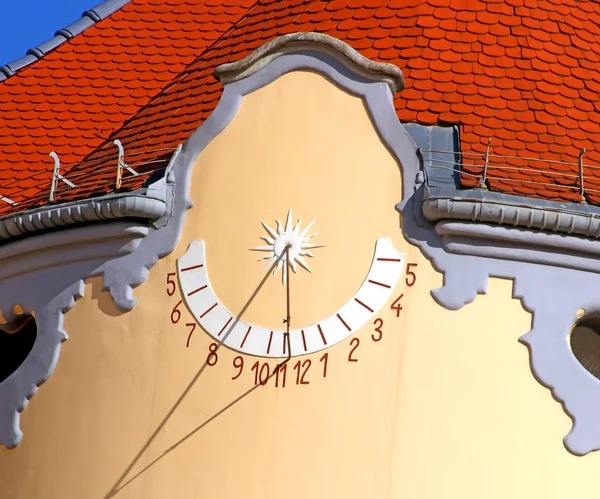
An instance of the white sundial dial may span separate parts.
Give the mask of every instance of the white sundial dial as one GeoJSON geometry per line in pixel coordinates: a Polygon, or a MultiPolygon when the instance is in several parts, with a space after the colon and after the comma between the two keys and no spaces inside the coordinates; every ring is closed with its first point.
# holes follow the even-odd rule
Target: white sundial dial
{"type": "Polygon", "coordinates": [[[277,262],[272,274],[276,274],[279,269],[282,268],[282,283],[286,283],[289,266],[295,274],[297,271],[297,264],[309,272],[312,271],[303,257],[315,257],[309,250],[324,247],[323,245],[313,244],[309,243],[309,240],[317,235],[319,231],[309,234],[307,234],[315,221],[315,218],[303,229],[301,229],[301,219],[298,219],[296,224],[292,229],[292,210],[289,209],[286,221],[285,228],[283,228],[281,222],[276,218],[277,229],[275,231],[264,222],[260,222],[268,234],[268,236],[259,236],[267,245],[251,249],[255,251],[265,252],[269,253],[258,260],[269,260],[263,271],[277,262]],[[289,246],[289,253],[285,251],[289,246]],[[289,254],[289,264],[287,260],[289,254]]]}
{"type": "MultiPolygon", "coordinates": [[[[278,358],[308,354],[327,348],[343,340],[365,325],[390,297],[403,271],[403,255],[395,249],[390,239],[386,237],[379,237],[374,244],[374,253],[370,268],[358,290],[349,290],[349,300],[340,308],[316,323],[290,329],[281,329],[280,324],[262,325],[249,323],[236,311],[228,310],[216,295],[211,285],[207,265],[204,240],[193,241],[185,254],[178,258],[177,267],[182,299],[203,329],[216,340],[236,351],[255,356],[278,358]]],[[[311,272],[305,258],[314,257],[310,250],[324,246],[310,242],[318,233],[309,233],[314,221],[302,228],[300,219],[294,226],[290,209],[284,226],[276,219],[276,230],[261,222],[268,235],[258,236],[268,244],[251,250],[266,253],[260,260],[269,260],[265,268],[273,268],[273,275],[282,268],[282,280],[286,284],[288,267],[297,272],[297,265],[311,272]]]]}

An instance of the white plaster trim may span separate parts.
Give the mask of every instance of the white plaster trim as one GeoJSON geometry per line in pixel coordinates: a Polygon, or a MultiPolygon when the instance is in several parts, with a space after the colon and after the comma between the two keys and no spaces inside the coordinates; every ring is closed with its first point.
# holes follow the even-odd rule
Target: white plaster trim
{"type": "Polygon", "coordinates": [[[391,63],[382,63],[373,61],[363,56],[349,45],[338,39],[325,34],[313,32],[300,32],[281,36],[270,41],[257,49],[246,57],[238,61],[221,65],[214,70],[214,76],[224,84],[235,82],[248,77],[256,73],[275,59],[287,53],[307,51],[316,51],[330,55],[350,68],[359,75],[369,80],[386,82],[394,94],[403,89],[405,84],[401,69],[391,63]]]}
{"type": "Polygon", "coordinates": [[[46,206],[42,208],[10,215],[0,218],[0,241],[5,242],[17,238],[48,230],[95,222],[128,218],[135,218],[157,220],[166,212],[166,201],[154,198],[150,198],[140,194],[129,193],[121,195],[112,195],[108,197],[77,201],[56,206],[46,206]]]}
{"type": "Polygon", "coordinates": [[[600,217],[590,213],[575,213],[560,207],[553,208],[521,206],[505,202],[446,197],[442,198],[424,199],[423,206],[423,214],[428,220],[433,222],[444,219],[452,219],[492,223],[545,230],[559,233],[580,235],[596,239],[600,238],[600,217]]]}

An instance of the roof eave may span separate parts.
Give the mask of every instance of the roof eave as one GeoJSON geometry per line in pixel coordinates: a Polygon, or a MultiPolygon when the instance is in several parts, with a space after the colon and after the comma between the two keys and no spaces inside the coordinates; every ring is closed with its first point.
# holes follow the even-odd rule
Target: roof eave
{"type": "Polygon", "coordinates": [[[165,214],[167,207],[166,200],[147,196],[145,192],[136,191],[117,195],[113,194],[97,198],[87,199],[56,205],[42,207],[14,214],[10,214],[0,218],[0,244],[5,244],[16,239],[35,235],[42,232],[89,224],[97,222],[124,219],[145,219],[151,222],[155,221],[165,214]]]}
{"type": "Polygon", "coordinates": [[[462,190],[426,187],[424,195],[422,208],[425,218],[431,222],[437,222],[441,220],[458,220],[498,224],[570,235],[576,235],[596,239],[600,239],[600,208],[581,203],[560,202],[487,191],[482,189],[462,190]]]}

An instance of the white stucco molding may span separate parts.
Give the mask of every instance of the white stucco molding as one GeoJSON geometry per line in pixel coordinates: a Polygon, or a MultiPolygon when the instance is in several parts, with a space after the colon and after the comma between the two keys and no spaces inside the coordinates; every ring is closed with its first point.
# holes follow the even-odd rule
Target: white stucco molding
{"type": "Polygon", "coordinates": [[[325,34],[313,32],[299,32],[278,37],[261,46],[249,55],[238,61],[221,65],[215,69],[214,76],[224,84],[232,83],[248,77],[258,72],[276,58],[290,52],[313,51],[325,53],[339,60],[359,75],[371,81],[381,81],[387,83],[393,94],[403,89],[405,84],[401,69],[392,64],[377,62],[363,56],[349,45],[338,39],[325,34]]]}

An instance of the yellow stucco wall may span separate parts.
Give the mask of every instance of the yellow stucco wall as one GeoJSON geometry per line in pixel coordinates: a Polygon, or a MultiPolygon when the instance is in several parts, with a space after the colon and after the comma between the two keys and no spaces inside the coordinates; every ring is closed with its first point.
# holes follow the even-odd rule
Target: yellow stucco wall
{"type": "MultiPolygon", "coordinates": [[[[139,303],[131,313],[119,314],[96,278],[88,280],[85,296],[64,319],[70,338],[63,346],[56,370],[22,414],[23,441],[15,450],[0,449],[0,497],[13,499],[118,497],[135,499],[324,498],[594,498],[599,454],[576,458],[564,449],[561,439],[571,426],[569,418],[530,372],[527,348],[516,340],[530,328],[531,317],[511,295],[512,282],[491,279],[488,293],[460,311],[447,311],[436,304],[428,292],[443,280],[418,250],[403,239],[395,206],[401,195],[401,173],[371,125],[362,102],[312,72],[295,72],[244,98],[236,119],[200,155],[193,172],[191,196],[196,205],[188,212],[182,239],[173,254],[159,262],[136,293],[139,303]],[[186,349],[191,314],[183,308],[178,324],[171,323],[171,311],[181,297],[167,295],[166,276],[194,238],[206,241],[209,273],[216,293],[230,311],[240,310],[262,277],[258,255],[248,249],[260,245],[261,223],[284,219],[290,206],[305,223],[317,216],[315,242],[324,244],[310,261],[312,275],[303,270],[292,276],[292,319],[295,326],[310,324],[332,313],[352,296],[368,271],[377,237],[389,236],[416,273],[416,284],[407,288],[403,275],[387,306],[375,315],[384,321],[382,341],[374,342],[370,323],[353,336],[361,341],[353,355],[359,362],[348,362],[351,338],[299,360],[311,359],[305,385],[296,385],[295,358],[289,363],[285,387],[275,387],[273,379],[255,389],[251,367],[257,360],[273,368],[278,361],[244,357],[245,367],[238,380],[232,362],[238,353],[221,347],[215,366],[202,369],[212,339],[197,327],[186,349]],[[403,309],[399,317],[388,307],[401,292],[403,309]],[[319,359],[328,352],[327,378],[319,359]]],[[[263,326],[280,327],[285,314],[284,288],[279,275],[267,281],[244,318],[263,326]]]]}

